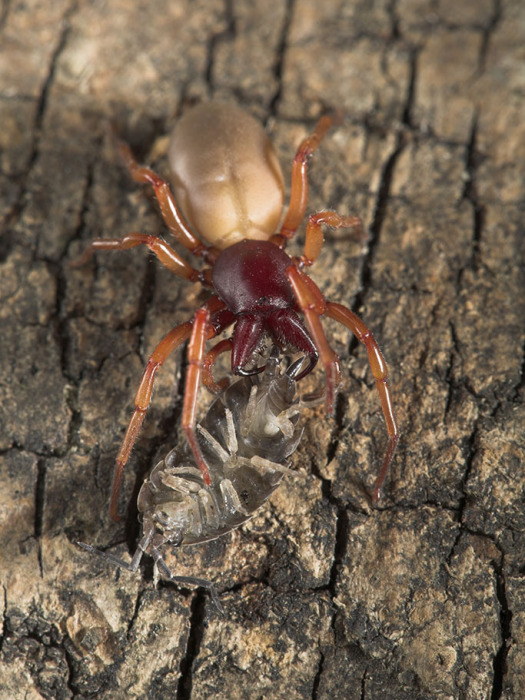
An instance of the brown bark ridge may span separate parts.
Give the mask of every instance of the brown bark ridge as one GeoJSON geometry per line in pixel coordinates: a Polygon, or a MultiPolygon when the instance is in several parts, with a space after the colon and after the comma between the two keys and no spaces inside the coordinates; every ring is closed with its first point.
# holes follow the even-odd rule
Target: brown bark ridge
{"type": "Polygon", "coordinates": [[[0,10],[0,466],[1,698],[346,699],[525,698],[524,491],[524,339],[525,11],[522,0],[378,0],[295,0],[246,3],[211,0],[160,0],[155,3],[4,0],[0,10]],[[366,497],[386,444],[386,433],[365,351],[338,325],[326,321],[327,335],[341,358],[344,380],[333,420],[318,409],[308,414],[304,438],[292,461],[305,478],[287,480],[248,525],[214,542],[170,554],[174,572],[215,580],[226,612],[221,616],[204,592],[155,585],[151,563],[134,575],[92,557],[74,545],[80,539],[129,558],[139,535],[134,502],[141,479],[159,454],[177,442],[185,362],[179,352],[163,368],[143,431],[126,472],[121,506],[129,515],[118,525],[108,519],[108,500],[113,466],[145,359],[165,332],[185,319],[204,297],[198,288],[175,279],[144,251],[98,254],[80,270],[69,265],[94,237],[164,230],[154,203],[124,172],[105,134],[113,120],[138,157],[165,172],[166,138],[178,115],[193,101],[212,98],[233,100],[267,123],[288,178],[294,150],[324,110],[342,109],[342,124],[329,133],[312,162],[309,212],[326,207],[362,216],[370,238],[358,243],[343,231],[328,233],[321,257],[310,273],[328,298],[352,307],[371,327],[387,358],[402,437],[381,504],[372,509],[366,497]]]}

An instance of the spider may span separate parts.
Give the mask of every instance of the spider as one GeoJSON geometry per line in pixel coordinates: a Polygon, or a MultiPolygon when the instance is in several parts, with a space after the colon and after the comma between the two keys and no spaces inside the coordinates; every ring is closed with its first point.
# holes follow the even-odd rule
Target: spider
{"type": "Polygon", "coordinates": [[[118,142],[118,150],[134,181],[152,185],[165,223],[177,242],[207,265],[201,270],[196,269],[159,237],[135,232],[116,239],[94,239],[76,265],[84,264],[96,250],[125,250],[145,244],[173,274],[193,282],[199,281],[213,293],[191,320],[172,328],[156,347],[148,360],[135,399],[135,408],[116,461],[109,515],[118,522],[117,504],[121,478],[151,400],[155,374],[175,348],[188,340],[188,366],[182,416],[182,427],[207,486],[211,484],[208,467],[200,449],[195,432],[198,388],[202,382],[214,393],[223,390],[227,380],[216,383],[211,372],[218,355],[231,350],[231,367],[234,375],[248,375],[262,371],[264,367],[251,367],[250,360],[266,334],[282,349],[292,347],[305,355],[309,363],[294,379],[298,381],[311,372],[320,357],[326,376],[325,398],[327,413],[333,414],[335,395],[341,380],[340,362],[327,340],[319,317],[327,316],[348,327],[367,350],[389,436],[388,446],[371,495],[377,503],[399,439],[388,380],[387,365],[371,332],[359,317],[341,304],[325,300],[319,288],[303,271],[317,260],[323,244],[322,226],[361,228],[359,217],[343,216],[328,210],[308,216],[303,255],[291,258],[284,250],[305,216],[308,196],[307,159],[315,152],[333,120],[328,114],[320,118],[312,134],[302,141],[293,160],[289,209],[276,234],[284,203],[283,175],[273,146],[262,126],[242,109],[230,104],[210,102],[199,105],[185,113],[175,128],[169,150],[174,195],[166,181],[149,168],[138,165],[126,143],[118,142]],[[205,353],[205,342],[233,325],[233,334],[205,353]]]}

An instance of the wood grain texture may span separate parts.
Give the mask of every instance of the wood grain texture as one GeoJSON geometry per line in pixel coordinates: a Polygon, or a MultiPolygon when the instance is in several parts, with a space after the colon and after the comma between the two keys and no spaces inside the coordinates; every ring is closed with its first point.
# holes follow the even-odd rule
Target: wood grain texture
{"type": "MultiPolygon", "coordinates": [[[[525,696],[524,368],[525,10],[521,0],[378,0],[296,0],[247,3],[212,0],[161,0],[157,2],[4,0],[0,13],[0,367],[0,696],[13,698],[342,699],[517,699],[525,696]],[[331,233],[311,274],[328,298],[352,307],[370,325],[388,361],[402,438],[380,507],[371,509],[366,498],[387,443],[385,430],[365,351],[339,326],[327,321],[326,331],[342,361],[344,380],[334,420],[312,410],[294,462],[307,478],[286,480],[265,508],[243,528],[216,541],[174,553],[168,561],[176,574],[206,577],[216,582],[227,614],[220,616],[205,593],[154,585],[151,565],[132,575],[93,559],[74,545],[78,538],[126,557],[138,540],[135,498],[142,478],[160,454],[178,442],[184,369],[180,352],[163,367],[145,426],[126,473],[122,504],[129,516],[117,526],[108,519],[108,502],[113,466],[145,360],[163,334],[186,318],[203,298],[199,288],[177,280],[142,251],[98,255],[81,270],[68,266],[95,236],[115,237],[129,231],[163,232],[163,225],[150,197],[127,177],[107,139],[107,123],[114,122],[139,158],[166,173],[166,136],[186,106],[210,97],[235,101],[267,124],[288,179],[295,148],[324,110],[342,109],[342,124],[330,132],[312,162],[309,212],[328,207],[362,217],[371,239],[362,245],[342,231],[331,233]]],[[[203,390],[201,411],[210,401],[203,390]]]]}

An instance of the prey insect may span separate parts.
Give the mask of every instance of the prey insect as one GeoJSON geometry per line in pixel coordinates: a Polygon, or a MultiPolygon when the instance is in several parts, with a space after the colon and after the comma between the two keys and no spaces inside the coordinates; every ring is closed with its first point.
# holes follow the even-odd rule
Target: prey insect
{"type": "Polygon", "coordinates": [[[308,216],[303,254],[292,258],[284,250],[305,216],[308,196],[307,161],[316,150],[332,122],[331,116],[322,116],[311,135],[301,142],[293,162],[290,204],[281,226],[277,227],[283,211],[283,176],[273,147],[261,124],[236,106],[212,102],[195,107],[181,118],[172,136],[169,157],[175,196],[164,179],[136,162],[128,146],[120,142],[119,151],[135,181],[152,185],[165,223],[177,242],[207,265],[198,271],[159,237],[135,232],[118,239],[94,239],[77,264],[82,264],[97,250],[124,250],[145,244],[165,267],[181,278],[202,283],[212,294],[192,319],[170,330],[151,354],[135,397],[135,409],[117,458],[110,508],[111,517],[118,521],[117,508],[121,477],[151,401],[155,375],[173,350],[189,339],[187,376],[181,424],[207,487],[213,482],[195,430],[198,389],[201,383],[218,393],[226,384],[213,381],[212,368],[219,354],[230,350],[233,375],[249,375],[263,370],[251,361],[266,335],[283,350],[295,349],[310,361],[294,379],[298,381],[311,372],[320,357],[326,376],[325,397],[327,412],[332,414],[341,376],[340,361],[328,342],[320,319],[325,316],[346,326],[366,348],[388,432],[388,445],[371,497],[377,502],[399,440],[385,360],[372,334],[363,321],[345,306],[327,300],[304,270],[317,260],[323,244],[323,224],[333,228],[348,227],[360,230],[361,220],[354,216],[341,216],[334,211],[324,211],[308,216]],[[206,354],[205,343],[233,325],[232,337],[220,341],[206,354]]]}
{"type": "Polygon", "coordinates": [[[198,578],[173,575],[162,555],[162,547],[196,544],[217,538],[244,523],[264,504],[279,484],[285,473],[293,471],[286,466],[287,459],[296,449],[302,434],[299,418],[303,407],[316,400],[297,400],[295,379],[302,369],[302,358],[290,365],[286,371],[281,371],[278,348],[270,352],[263,374],[244,377],[231,384],[212,404],[203,420],[196,425],[196,434],[200,449],[209,467],[212,485],[206,487],[202,474],[188,445],[172,451],[155,466],[142,485],[138,498],[138,510],[142,525],[142,536],[130,563],[83,543],[78,543],[82,548],[135,573],[144,553],[153,557],[158,571],[162,577],[179,584],[200,586],[209,590],[217,607],[222,608],[213,582],[198,578]]]}

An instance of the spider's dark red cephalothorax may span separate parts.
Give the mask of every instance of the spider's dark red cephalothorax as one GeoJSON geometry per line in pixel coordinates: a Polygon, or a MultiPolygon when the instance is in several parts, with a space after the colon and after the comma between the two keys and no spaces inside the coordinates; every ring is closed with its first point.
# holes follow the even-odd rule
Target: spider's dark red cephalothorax
{"type": "Polygon", "coordinates": [[[290,257],[280,248],[268,241],[244,240],[221,252],[214,265],[212,272],[212,282],[217,295],[223,300],[235,323],[232,339],[232,371],[236,374],[259,372],[260,368],[253,370],[244,369],[261,342],[264,332],[268,333],[280,346],[291,345],[311,358],[310,364],[295,378],[299,380],[311,371],[317,362],[318,352],[307,330],[295,309],[297,305],[286,272],[291,263],[290,257]]]}

